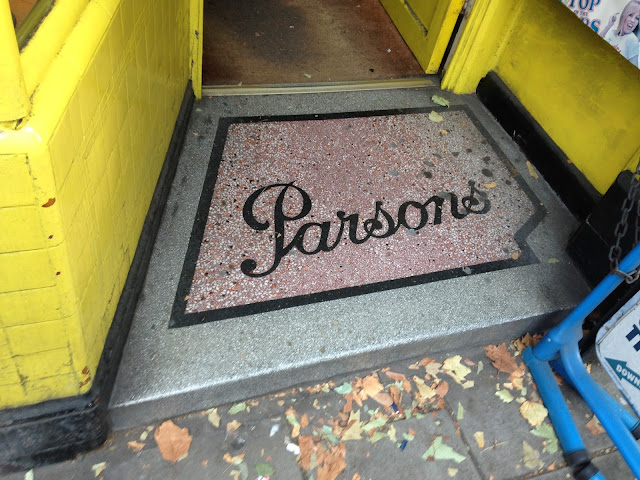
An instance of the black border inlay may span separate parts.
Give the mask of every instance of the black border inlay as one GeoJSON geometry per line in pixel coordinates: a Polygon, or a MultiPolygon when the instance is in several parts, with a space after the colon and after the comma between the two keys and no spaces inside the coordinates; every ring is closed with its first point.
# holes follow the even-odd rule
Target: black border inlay
{"type": "Polygon", "coordinates": [[[461,268],[418,275],[392,280],[292,297],[195,313],[185,313],[187,300],[184,299],[189,294],[206,225],[228,130],[232,124],[286,121],[321,120],[401,115],[405,114],[428,113],[434,110],[442,112],[461,110],[465,112],[511,174],[513,178],[531,201],[535,209],[534,213],[516,233],[514,239],[521,250],[520,258],[490,262],[469,267],[473,274],[481,273],[537,263],[537,258],[525,240],[546,215],[546,210],[530,188],[524,181],[497,144],[473,113],[467,106],[412,108],[357,112],[352,112],[279,116],[225,117],[220,118],[204,183],[185,259],[180,277],[169,323],[169,328],[178,328],[287,308],[410,286],[467,275],[461,268]]]}

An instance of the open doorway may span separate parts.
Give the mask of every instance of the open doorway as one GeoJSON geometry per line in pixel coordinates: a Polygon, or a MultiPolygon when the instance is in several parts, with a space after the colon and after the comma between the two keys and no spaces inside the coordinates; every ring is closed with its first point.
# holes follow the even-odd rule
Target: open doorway
{"type": "Polygon", "coordinates": [[[203,85],[240,85],[299,84],[404,79],[424,76],[424,72],[402,38],[379,0],[327,0],[320,2],[311,0],[205,0],[204,7],[203,85]]]}

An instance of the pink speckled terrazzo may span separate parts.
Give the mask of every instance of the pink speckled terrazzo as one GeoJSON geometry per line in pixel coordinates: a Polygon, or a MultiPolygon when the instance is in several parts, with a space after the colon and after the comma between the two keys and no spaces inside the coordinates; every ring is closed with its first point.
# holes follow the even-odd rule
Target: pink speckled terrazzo
{"type": "Polygon", "coordinates": [[[429,119],[429,111],[391,115],[264,121],[229,121],[223,148],[212,156],[214,175],[208,175],[208,182],[215,180],[212,197],[206,198],[207,218],[193,233],[182,284],[176,300],[184,316],[219,311],[210,320],[260,311],[261,305],[270,309],[322,300],[321,292],[333,292],[342,296],[510,266],[531,260],[524,240],[539,209],[536,199],[476,124],[466,109],[437,110],[445,120],[438,123],[429,119]]]}

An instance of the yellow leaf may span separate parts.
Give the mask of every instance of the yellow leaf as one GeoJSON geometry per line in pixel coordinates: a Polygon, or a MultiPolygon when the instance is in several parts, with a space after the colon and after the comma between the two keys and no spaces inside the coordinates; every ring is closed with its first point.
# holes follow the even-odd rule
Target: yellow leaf
{"type": "Polygon", "coordinates": [[[377,375],[378,374],[373,373],[362,380],[362,387],[365,392],[369,397],[373,397],[384,389],[377,375]]]}
{"type": "Polygon", "coordinates": [[[360,420],[360,410],[355,411],[350,414],[348,426],[343,432],[341,436],[343,441],[349,440],[353,440],[362,439],[362,423],[360,420]]]}
{"type": "Polygon", "coordinates": [[[520,412],[523,417],[528,421],[530,425],[534,426],[538,426],[542,424],[544,420],[548,416],[548,412],[544,405],[540,403],[527,400],[520,407],[520,412]]]}
{"type": "Polygon", "coordinates": [[[442,366],[442,371],[450,376],[459,384],[465,383],[465,377],[471,373],[471,369],[465,365],[461,363],[462,358],[459,354],[455,356],[445,360],[442,366]]]}
{"type": "Polygon", "coordinates": [[[484,437],[484,433],[481,431],[477,431],[479,432],[475,432],[473,436],[477,443],[479,448],[481,449],[484,448],[485,442],[484,437]]]}
{"type": "Polygon", "coordinates": [[[217,428],[220,426],[220,422],[221,418],[217,412],[217,408],[212,408],[214,409],[207,410],[206,412],[208,416],[208,420],[213,426],[217,428]]]}
{"type": "Polygon", "coordinates": [[[228,453],[224,453],[223,460],[228,463],[234,465],[238,465],[244,461],[244,458],[246,454],[246,451],[241,454],[236,456],[232,456],[228,453]]]}
{"type": "Polygon", "coordinates": [[[532,469],[536,470],[541,468],[545,465],[540,458],[540,453],[536,450],[529,444],[525,441],[523,441],[523,462],[526,467],[532,469]]]}
{"type": "Polygon", "coordinates": [[[485,188],[490,189],[497,187],[497,183],[495,182],[488,182],[490,183],[485,183],[484,186],[485,188]]]}
{"type": "Polygon", "coordinates": [[[228,423],[226,427],[226,431],[228,432],[232,432],[237,430],[242,424],[236,420],[232,420],[234,421],[228,423]]]}
{"type": "Polygon", "coordinates": [[[458,469],[456,468],[451,468],[451,467],[447,469],[448,475],[448,476],[452,478],[455,477],[458,472],[458,469]]]}
{"type": "Polygon", "coordinates": [[[147,444],[134,441],[129,441],[127,444],[128,449],[136,453],[140,452],[144,447],[147,444]]]}
{"type": "Polygon", "coordinates": [[[424,399],[430,399],[436,395],[436,390],[426,385],[425,381],[418,376],[414,376],[413,378],[417,386],[420,397],[424,399]]]}
{"type": "Polygon", "coordinates": [[[539,178],[539,177],[533,166],[530,161],[527,160],[526,163],[530,176],[536,179],[539,178]]]}

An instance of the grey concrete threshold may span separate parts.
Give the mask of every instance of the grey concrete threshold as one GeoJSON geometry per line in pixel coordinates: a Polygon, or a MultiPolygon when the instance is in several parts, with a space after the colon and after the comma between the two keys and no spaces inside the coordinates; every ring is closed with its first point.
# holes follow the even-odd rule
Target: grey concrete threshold
{"type": "Polygon", "coordinates": [[[465,347],[500,342],[555,323],[585,295],[588,289],[564,251],[568,237],[576,226],[575,220],[541,178],[532,177],[520,150],[473,96],[457,96],[429,88],[290,95],[208,97],[196,102],[179,164],[111,399],[110,412],[115,430],[129,428],[176,415],[265,394],[290,386],[379,366],[398,360],[465,347]],[[459,276],[438,281],[186,327],[168,329],[168,323],[219,119],[231,116],[314,114],[428,107],[434,94],[443,95],[455,105],[467,105],[548,212],[526,240],[538,261],[527,265],[470,275],[461,270],[459,276]]]}

